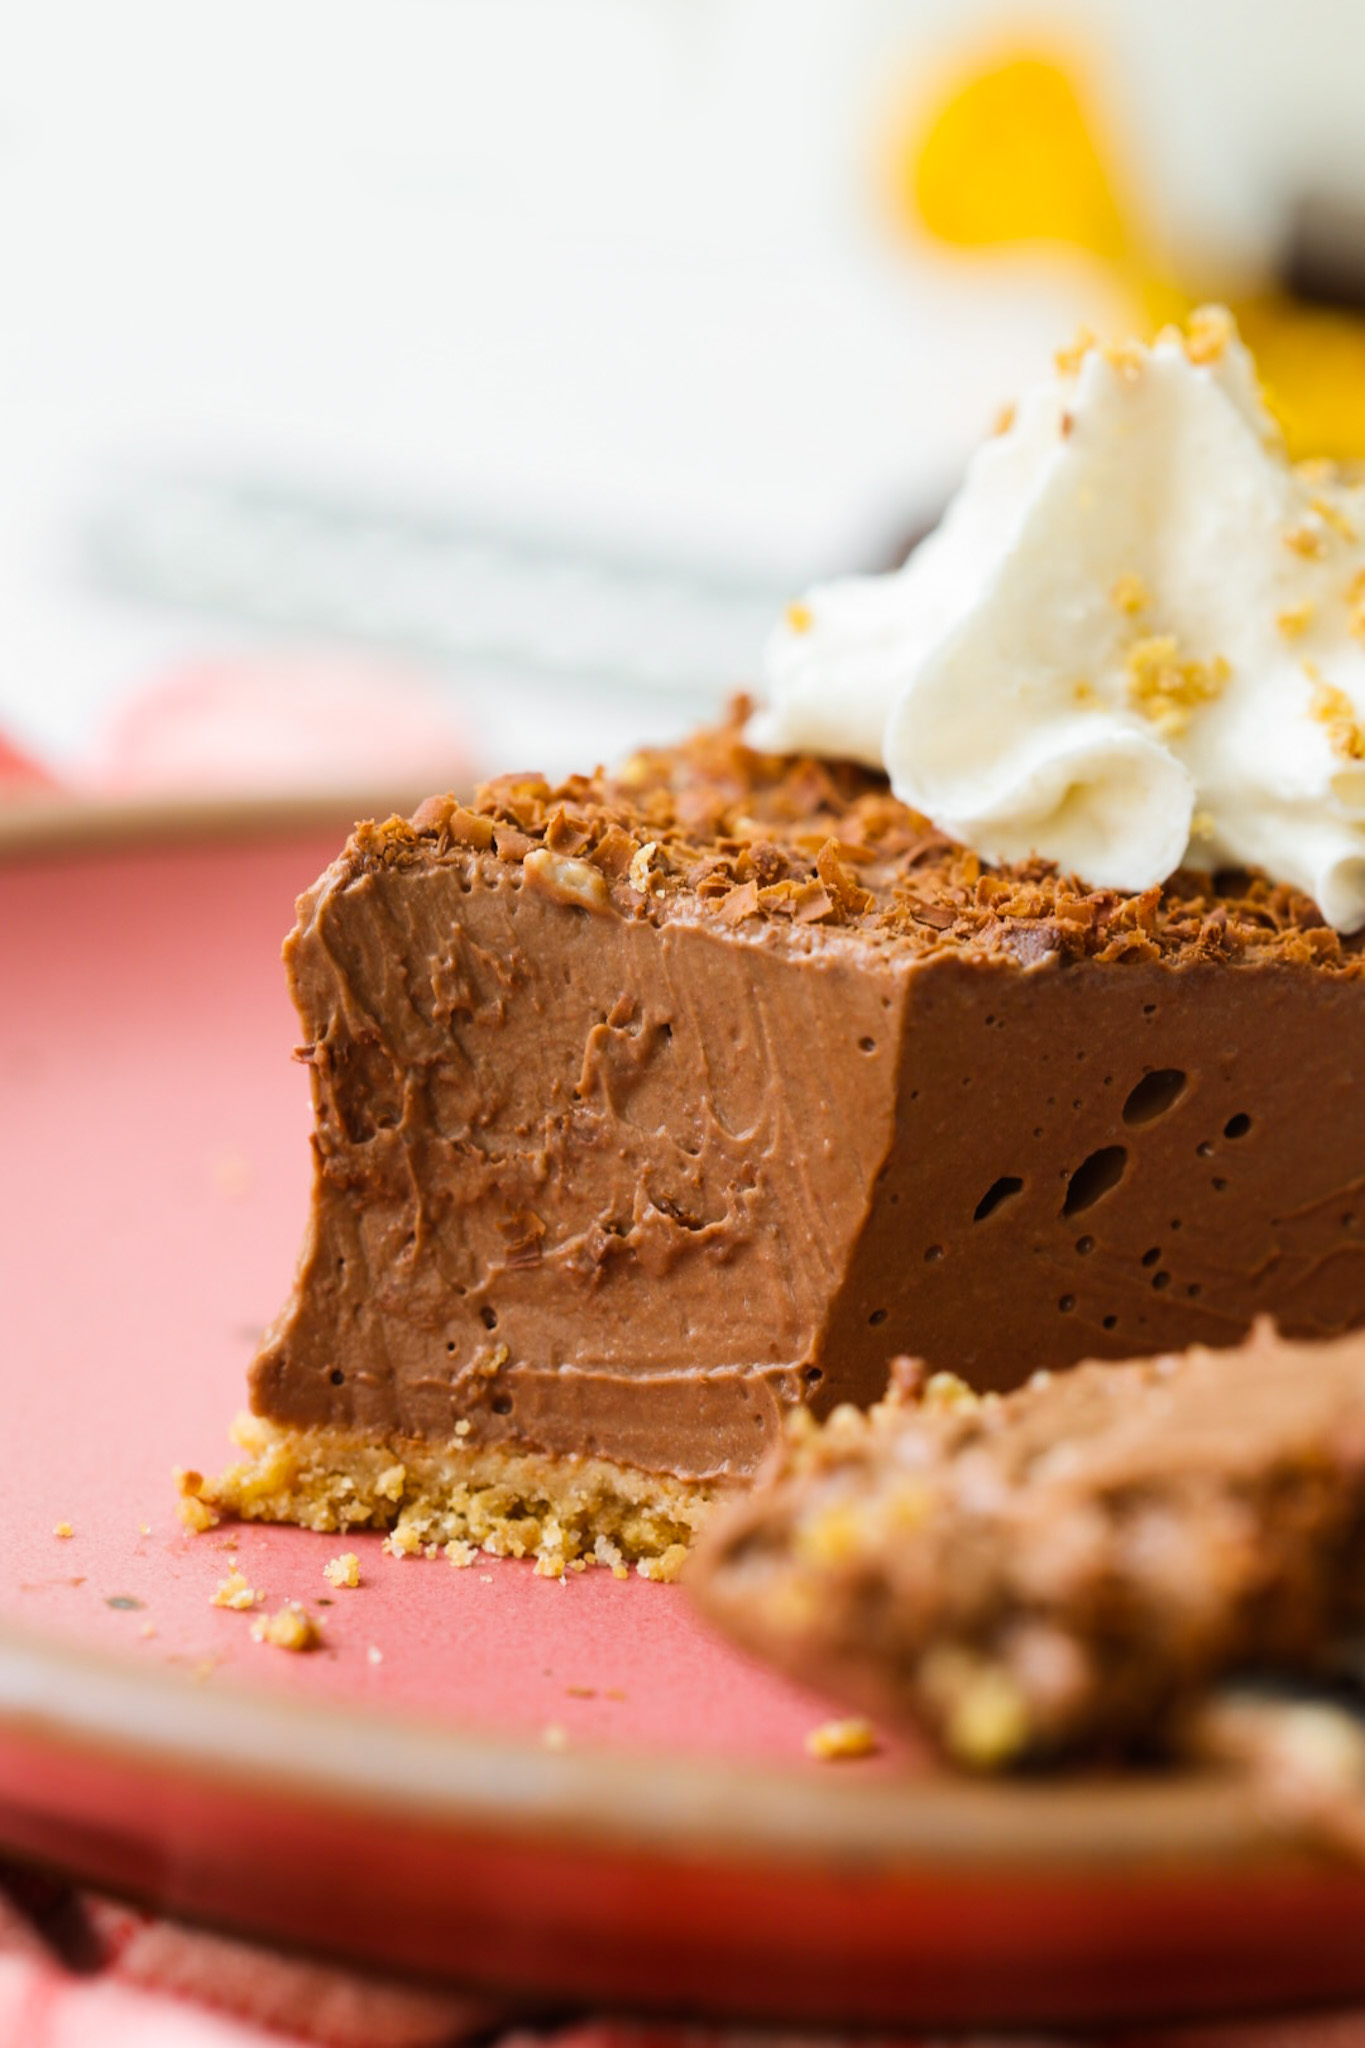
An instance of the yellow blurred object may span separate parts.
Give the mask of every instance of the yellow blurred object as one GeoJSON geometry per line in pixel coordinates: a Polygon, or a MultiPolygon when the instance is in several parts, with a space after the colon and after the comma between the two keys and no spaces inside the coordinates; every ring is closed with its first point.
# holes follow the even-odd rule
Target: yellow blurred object
{"type": "Polygon", "coordinates": [[[1129,249],[1128,230],[1072,79],[1060,65],[1037,55],[1020,55],[966,77],[940,108],[927,129],[897,148],[896,181],[901,204],[939,239],[962,248],[1041,239],[1079,247],[1113,263],[1123,260],[1129,249]]]}
{"type": "Polygon", "coordinates": [[[1365,458],[1365,321],[1358,315],[1297,302],[1281,295],[1269,294],[1240,301],[1235,308],[1243,336],[1256,358],[1268,402],[1284,430],[1291,456],[1296,460],[1322,455],[1340,460],[1365,458]]]}
{"type": "MultiPolygon", "coordinates": [[[[996,54],[959,73],[935,109],[899,130],[891,151],[895,200],[901,219],[953,247],[978,250],[1024,243],[1054,243],[1098,257],[1132,307],[1131,325],[1149,339],[1162,325],[1182,322],[1209,293],[1173,282],[1134,204],[1120,205],[1108,138],[1101,137],[1076,79],[1058,58],[1038,53],[996,54]]],[[[1365,458],[1365,318],[1268,292],[1231,298],[1244,337],[1256,357],[1268,402],[1284,431],[1292,457],[1365,458]]]]}

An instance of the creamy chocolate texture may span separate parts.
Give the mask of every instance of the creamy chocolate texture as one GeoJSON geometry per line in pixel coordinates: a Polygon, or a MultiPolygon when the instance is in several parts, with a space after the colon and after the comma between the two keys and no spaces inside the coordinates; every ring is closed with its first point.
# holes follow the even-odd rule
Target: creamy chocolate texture
{"type": "Polygon", "coordinates": [[[433,798],[413,820],[363,826],[302,902],[284,953],[312,1079],[316,1118],[313,1208],[294,1293],[252,1368],[252,1406],[279,1423],[600,1456],[684,1479],[748,1475],[775,1440],[784,1407],[876,1399],[892,1353],[909,1350],[981,1387],[1009,1387],[1039,1366],[1237,1340],[1261,1311],[1300,1336],[1327,1336],[1365,1320],[1365,1097],[1355,1085],[1365,1001],[1359,942],[1338,937],[1304,896],[1247,876],[1187,877],[1136,897],[1082,889],[1042,862],[991,871],[894,800],[873,771],[748,751],[735,725],[553,790],[538,777],[503,778],[470,806],[433,798]]]}
{"type": "Polygon", "coordinates": [[[806,1420],[756,1488],[704,1531],[689,1581],[706,1614],[752,1650],[876,1713],[925,1724],[960,1763],[984,1769],[1086,1749],[1150,1747],[1175,1739],[1216,1681],[1238,1671],[1330,1676],[1365,1617],[1365,1340],[1358,1336],[1311,1347],[1283,1341],[1262,1323],[1243,1346],[1042,1375],[1006,1396],[972,1396],[959,1381],[922,1383],[907,1360],[894,1396],[865,1415],[843,1409],[821,1430],[806,1420]]]}

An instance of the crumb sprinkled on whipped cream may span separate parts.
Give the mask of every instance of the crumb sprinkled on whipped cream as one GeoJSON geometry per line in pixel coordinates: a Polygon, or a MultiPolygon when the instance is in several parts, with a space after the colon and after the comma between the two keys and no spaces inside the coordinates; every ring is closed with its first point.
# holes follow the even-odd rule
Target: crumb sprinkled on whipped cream
{"type": "Polygon", "coordinates": [[[1349,630],[1356,639],[1365,639],[1365,567],[1355,572],[1347,585],[1346,594],[1349,630]]]}
{"type": "Polygon", "coordinates": [[[1311,502],[1311,511],[1339,538],[1353,545],[1358,542],[1359,536],[1354,522],[1350,519],[1341,506],[1321,496],[1314,496],[1311,502]]]}
{"type": "Polygon", "coordinates": [[[1227,309],[1220,306],[1207,306],[1196,309],[1190,316],[1184,336],[1185,352],[1190,362],[1197,366],[1212,364],[1221,360],[1237,337],[1236,325],[1227,309]]]}
{"type": "Polygon", "coordinates": [[[1312,625],[1316,608],[1310,598],[1294,606],[1286,607],[1276,614],[1277,629],[1287,638],[1294,639],[1302,637],[1312,625]]]}
{"type": "Polygon", "coordinates": [[[1320,525],[1304,524],[1289,529],[1283,536],[1285,546],[1293,552],[1307,559],[1320,559],[1326,552],[1326,536],[1320,525]]]}
{"type": "Polygon", "coordinates": [[[1329,741],[1334,753],[1347,760],[1365,760],[1365,732],[1350,700],[1342,691],[1323,679],[1313,663],[1304,663],[1305,671],[1313,685],[1312,716],[1326,727],[1329,741]]]}
{"type": "Polygon", "coordinates": [[[1218,697],[1232,675],[1229,664],[1220,655],[1207,662],[1181,656],[1175,636],[1163,635],[1141,639],[1128,650],[1127,665],[1132,703],[1162,732],[1173,737],[1185,731],[1195,710],[1218,697]]]}
{"type": "Polygon", "coordinates": [[[1089,328],[1081,327],[1072,343],[1056,352],[1054,360],[1058,374],[1064,378],[1076,378],[1086,356],[1097,347],[1097,338],[1089,328]]]}
{"type": "Polygon", "coordinates": [[[1110,600],[1120,612],[1128,616],[1135,616],[1150,608],[1151,596],[1142,578],[1132,572],[1125,572],[1115,581],[1110,591],[1110,600]]]}

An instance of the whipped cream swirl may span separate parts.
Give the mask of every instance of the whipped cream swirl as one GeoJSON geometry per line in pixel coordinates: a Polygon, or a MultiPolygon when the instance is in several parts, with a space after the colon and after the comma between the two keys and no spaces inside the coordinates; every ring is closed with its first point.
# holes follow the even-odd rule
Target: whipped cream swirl
{"type": "Polygon", "coordinates": [[[1140,892],[1181,866],[1252,865],[1313,895],[1329,923],[1346,932],[1365,924],[1365,490],[1323,464],[1291,465],[1230,316],[1211,308],[1149,347],[1077,348],[978,454],[940,527],[897,573],[817,586],[773,633],[765,657],[769,704],[750,723],[756,746],[848,757],[886,768],[896,795],[989,860],[1049,857],[1093,886],[1140,892]]]}

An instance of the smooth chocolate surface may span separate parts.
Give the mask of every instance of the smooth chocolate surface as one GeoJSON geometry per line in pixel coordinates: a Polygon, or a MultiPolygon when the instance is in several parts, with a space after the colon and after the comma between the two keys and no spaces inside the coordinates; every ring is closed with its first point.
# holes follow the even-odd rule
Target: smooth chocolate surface
{"type": "Polygon", "coordinates": [[[1365,1619],[1365,1340],[1358,1335],[1317,1347],[1286,1343],[1262,1323],[1240,1349],[1202,1349],[1135,1364],[1090,1363],[1002,1396],[971,1397],[959,1383],[913,1388],[862,1416],[852,1410],[799,1432],[761,1483],[702,1536],[689,1581],[706,1614],[749,1648],[877,1713],[926,1724],[961,1763],[987,1768],[1083,1749],[1152,1747],[1173,1735],[1219,1677],[1245,1670],[1323,1676],[1365,1619]]]}
{"type": "Polygon", "coordinates": [[[253,1406],[274,1419],[600,1454],[682,1477],[748,1474],[775,1438],[784,1405],[876,1399],[891,1355],[908,1350],[985,1388],[1013,1385],[1039,1366],[1238,1339],[1261,1311],[1299,1335],[1328,1335],[1365,1320],[1365,1094],[1357,1085],[1365,1006],[1359,942],[1338,939],[1306,899],[1257,879],[1181,877],[1136,899],[1085,890],[1041,863],[992,872],[892,799],[878,776],[845,766],[751,754],[730,727],[553,790],[533,776],[490,784],[471,808],[434,798],[411,820],[364,826],[302,902],[284,953],[315,1092],[317,1180],[296,1290],[253,1367],[253,1406]]]}

